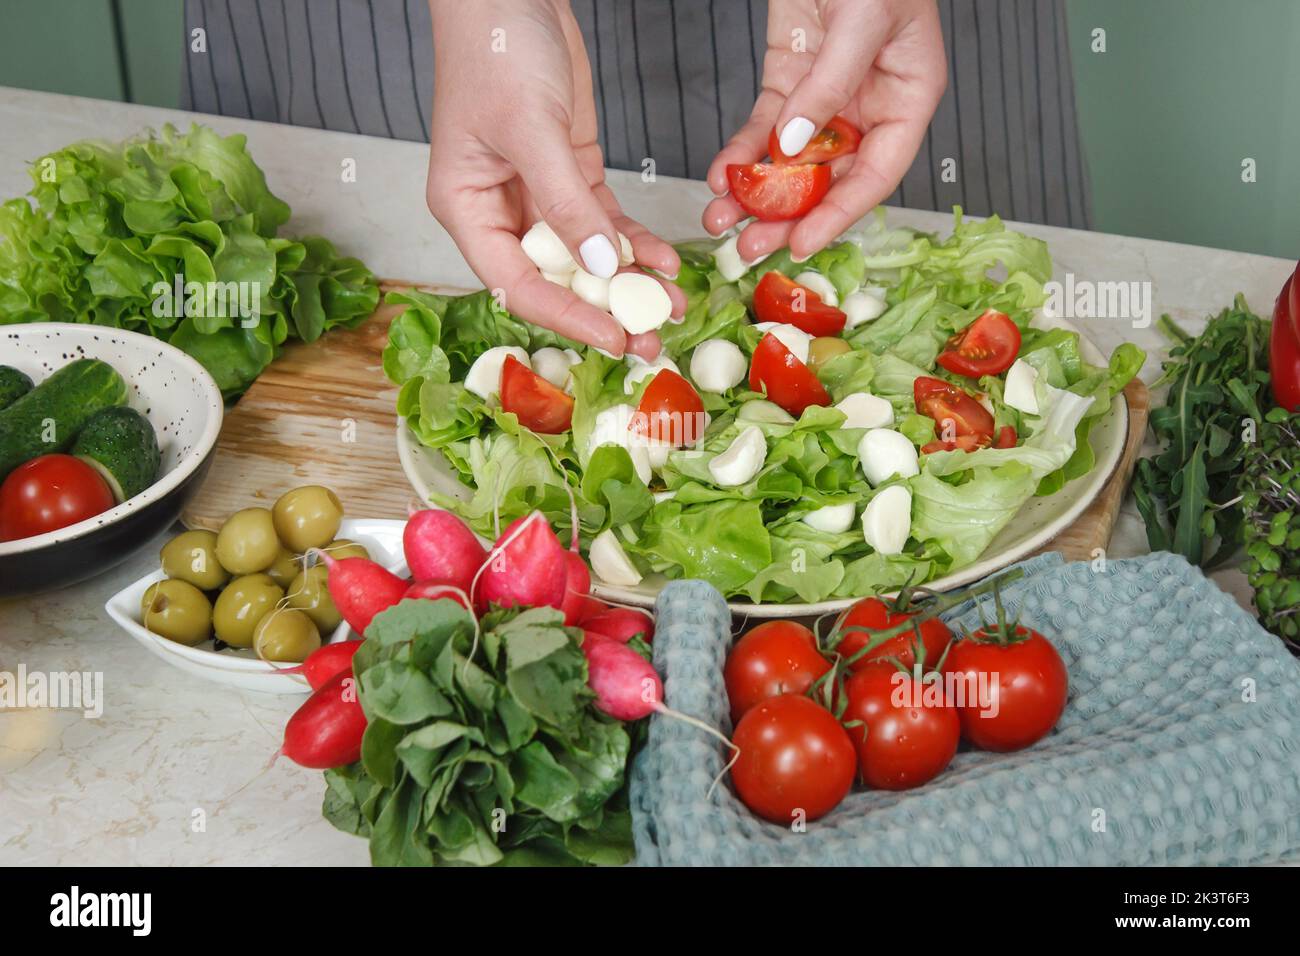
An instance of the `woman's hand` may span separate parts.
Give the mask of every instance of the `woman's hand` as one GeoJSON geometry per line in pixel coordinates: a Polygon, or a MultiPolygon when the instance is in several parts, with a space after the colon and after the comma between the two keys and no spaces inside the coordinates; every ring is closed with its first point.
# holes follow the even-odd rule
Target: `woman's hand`
{"type": "Polygon", "coordinates": [[[823,200],[799,221],[752,222],[741,232],[738,249],[747,262],[787,245],[797,261],[819,251],[893,192],[913,161],[946,85],[946,58],[935,0],[770,0],[762,89],[749,120],[717,156],[706,177],[717,198],[706,207],[702,223],[712,235],[720,234],[748,216],[728,193],[726,165],[758,163],[767,153],[769,132],[776,128],[784,154],[794,155],[837,113],[842,115],[865,134],[857,152],[831,162],[837,179],[823,200]]]}
{"type": "MultiPolygon", "coordinates": [[[[617,356],[627,351],[652,359],[661,347],[656,333],[628,336],[611,316],[581,300],[570,290],[545,279],[522,251],[519,238],[534,223],[543,218],[562,239],[578,263],[596,276],[611,277],[618,268],[619,231],[630,238],[637,263],[675,278],[681,262],[672,247],[623,214],[604,178],[589,66],[580,31],[565,0],[430,0],[435,48],[435,87],[427,197],[430,210],[448,231],[474,271],[489,289],[498,290],[507,309],[524,319],[617,356]]],[[[673,283],[666,282],[676,318],[684,312],[685,296],[673,283]]]]}

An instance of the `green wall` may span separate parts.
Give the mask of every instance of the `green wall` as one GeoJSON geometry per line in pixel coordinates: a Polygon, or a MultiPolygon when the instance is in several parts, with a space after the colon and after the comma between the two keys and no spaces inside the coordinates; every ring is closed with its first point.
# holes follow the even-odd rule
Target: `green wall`
{"type": "Polygon", "coordinates": [[[1093,183],[1094,227],[1103,231],[1300,258],[1300,88],[1300,2],[1282,0],[1067,0],[1072,56],[1084,148],[1093,183]],[[1256,183],[1242,183],[1242,160],[1248,156],[1256,161],[1256,183]],[[1106,53],[1093,53],[1090,48],[1094,28],[1106,30],[1106,53]]]}
{"type": "Polygon", "coordinates": [[[4,28],[0,31],[0,85],[118,100],[126,99],[127,86],[134,102],[174,108],[179,105],[181,84],[183,11],[180,0],[103,0],[7,0],[3,5],[4,28]],[[118,37],[114,21],[114,5],[120,18],[123,56],[119,58],[118,37]]]}
{"type": "MultiPolygon", "coordinates": [[[[1300,1],[1275,0],[1066,0],[1083,144],[1092,179],[1095,227],[1099,230],[1300,258],[1300,56],[1300,1]],[[1246,156],[1256,160],[1256,183],[1242,183],[1241,162],[1246,156]],[[1092,53],[1092,30],[1106,30],[1106,53],[1092,53]]],[[[124,58],[119,59],[111,0],[10,0],[4,4],[5,29],[0,32],[0,84],[123,100],[125,79],[134,102],[175,107],[179,101],[183,45],[181,0],[118,0],[124,58]]]]}

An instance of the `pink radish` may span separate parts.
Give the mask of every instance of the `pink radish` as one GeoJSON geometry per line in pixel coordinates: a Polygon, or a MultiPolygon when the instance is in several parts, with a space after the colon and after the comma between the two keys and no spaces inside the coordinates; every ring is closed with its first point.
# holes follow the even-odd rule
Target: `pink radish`
{"type": "Polygon", "coordinates": [[[352,658],[363,643],[363,639],[356,639],[327,644],[314,651],[299,665],[281,670],[280,673],[294,674],[301,672],[313,690],[317,690],[337,674],[344,671],[351,672],[352,658]]]}
{"type": "Polygon", "coordinates": [[[469,600],[464,590],[456,585],[432,580],[418,581],[410,585],[404,596],[406,598],[436,600],[445,598],[453,600],[465,608],[470,609],[469,600]]]}
{"type": "Polygon", "coordinates": [[[564,601],[568,576],[568,564],[565,550],[539,510],[518,519],[505,529],[474,578],[469,591],[476,609],[481,613],[493,604],[505,608],[521,605],[532,607],[548,606],[560,608],[564,601]]]}
{"type": "Polygon", "coordinates": [[[567,567],[565,596],[561,608],[564,613],[564,623],[571,626],[577,624],[589,610],[590,571],[581,556],[573,550],[565,551],[565,559],[567,567]]]}
{"type": "Polygon", "coordinates": [[[649,662],[625,645],[612,640],[596,640],[584,639],[582,649],[587,658],[589,671],[588,684],[596,695],[596,707],[602,712],[617,719],[627,721],[640,719],[662,708],[663,689],[661,680],[649,662]]]}
{"type": "Polygon", "coordinates": [[[456,515],[442,509],[427,509],[414,512],[410,517],[403,532],[403,549],[412,575],[416,582],[437,581],[453,585],[468,593],[475,574],[486,560],[487,552],[467,525],[456,515]]]}
{"type": "Polygon", "coordinates": [[[357,695],[356,681],[349,669],[338,673],[313,693],[289,719],[285,728],[284,745],[279,752],[301,766],[321,770],[344,766],[356,762],[360,757],[362,738],[368,724],[357,695]]]}
{"type": "Polygon", "coordinates": [[[588,662],[588,685],[596,694],[595,707],[608,716],[625,721],[637,720],[655,713],[688,723],[719,739],[732,750],[732,759],[714,781],[709,793],[731,767],[739,755],[739,749],[719,731],[700,720],[667,707],[663,702],[663,685],[656,671],[640,654],[616,640],[599,636],[595,632],[585,631],[581,648],[588,662]]]}
{"type": "Polygon", "coordinates": [[[315,551],[329,568],[328,581],[329,592],[338,611],[356,633],[363,636],[374,616],[399,602],[405,594],[410,584],[369,559],[357,557],[336,559],[323,552],[315,551]]]}
{"type": "Polygon", "coordinates": [[[617,607],[610,607],[590,616],[581,619],[580,626],[586,630],[596,632],[625,644],[633,637],[639,635],[648,643],[653,640],[655,628],[653,618],[643,612],[629,608],[617,607]]]}

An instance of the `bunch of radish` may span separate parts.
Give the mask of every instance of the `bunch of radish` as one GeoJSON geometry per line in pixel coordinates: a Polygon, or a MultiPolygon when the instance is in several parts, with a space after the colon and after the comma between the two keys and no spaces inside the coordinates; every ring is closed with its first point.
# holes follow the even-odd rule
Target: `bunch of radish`
{"type": "MultiPolygon", "coordinates": [[[[550,606],[564,611],[564,624],[584,629],[590,680],[600,711],[621,720],[639,719],[653,712],[664,712],[661,682],[651,666],[626,644],[634,637],[652,641],[655,626],[652,617],[635,609],[611,606],[589,597],[591,573],[577,550],[577,535],[566,549],[541,512],[531,512],[506,527],[489,550],[463,521],[450,512],[432,509],[413,512],[403,532],[403,549],[413,580],[405,580],[367,558],[337,558],[317,552],[329,569],[328,586],[336,607],[355,633],[363,635],[376,615],[405,599],[452,599],[479,616],[491,608],[550,606]]],[[[342,766],[357,760],[366,723],[355,690],[351,659],[364,641],[354,640],[323,646],[289,673],[302,673],[315,692],[287,724],[283,754],[303,766],[315,768],[342,766]]]]}

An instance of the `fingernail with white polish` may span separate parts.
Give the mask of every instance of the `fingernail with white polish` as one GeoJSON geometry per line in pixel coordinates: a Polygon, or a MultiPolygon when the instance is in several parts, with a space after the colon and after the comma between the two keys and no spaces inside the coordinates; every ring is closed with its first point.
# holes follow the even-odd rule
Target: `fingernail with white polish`
{"type": "Polygon", "coordinates": [[[787,156],[793,156],[800,152],[809,142],[816,130],[815,126],[809,119],[802,117],[795,117],[786,124],[779,137],[779,144],[782,152],[787,156]]]}
{"type": "Polygon", "coordinates": [[[619,265],[619,255],[608,238],[602,234],[596,234],[583,241],[578,249],[586,271],[597,277],[607,279],[613,277],[619,265]]]}

